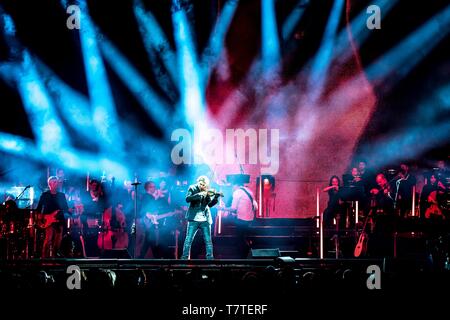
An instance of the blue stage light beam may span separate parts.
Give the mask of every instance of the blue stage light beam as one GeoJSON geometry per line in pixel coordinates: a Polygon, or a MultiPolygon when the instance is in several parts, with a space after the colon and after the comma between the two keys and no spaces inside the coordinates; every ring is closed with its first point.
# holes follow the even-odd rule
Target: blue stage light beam
{"type": "MultiPolygon", "coordinates": [[[[66,122],[71,125],[73,130],[89,141],[96,142],[96,137],[92,133],[94,128],[90,114],[90,107],[88,99],[84,96],[71,88],[60,79],[42,62],[38,62],[39,71],[43,76],[49,91],[55,99],[55,104],[62,109],[61,113],[65,118],[66,122]]],[[[151,145],[153,149],[158,150],[158,152],[165,152],[162,145],[156,140],[148,137],[143,133],[137,131],[135,127],[123,121],[122,125],[123,131],[123,139],[126,140],[128,138],[133,147],[128,149],[128,155],[138,153],[142,156],[145,152],[145,145],[151,145]],[[135,144],[136,141],[143,141],[144,138],[145,143],[135,144]]],[[[119,58],[118,62],[121,62],[119,58]]]]}
{"type": "Polygon", "coordinates": [[[0,150],[8,153],[21,156],[25,156],[35,160],[41,160],[42,157],[39,157],[40,151],[35,147],[35,143],[30,139],[25,138],[14,135],[8,133],[0,132],[0,150]]]}
{"type": "Polygon", "coordinates": [[[404,119],[404,121],[412,124],[407,127],[399,130],[393,134],[380,138],[376,143],[363,146],[361,153],[363,157],[374,160],[376,166],[383,166],[404,159],[411,159],[416,158],[426,152],[448,141],[448,135],[450,131],[450,123],[448,120],[448,111],[450,108],[450,99],[447,97],[450,92],[450,84],[447,83],[437,89],[432,93],[416,107],[414,105],[412,110],[417,110],[404,119]],[[418,124],[417,119],[422,119],[418,124]]]}
{"type": "Polygon", "coordinates": [[[150,12],[146,12],[141,0],[134,0],[134,11],[144,45],[158,81],[161,87],[169,97],[173,98],[173,87],[178,85],[178,77],[175,54],[172,49],[168,40],[156,19],[150,12]],[[164,70],[160,64],[156,62],[156,55],[159,55],[166,70],[164,70]],[[167,72],[170,77],[167,76],[167,72]]]}
{"type": "Polygon", "coordinates": [[[322,93],[328,70],[332,57],[334,43],[335,41],[335,37],[345,0],[335,0],[326,27],[322,40],[321,45],[313,61],[308,83],[308,87],[310,91],[310,98],[313,104],[319,99],[322,93]]]}
{"type": "Polygon", "coordinates": [[[148,84],[145,79],[128,60],[105,36],[100,41],[100,47],[103,55],[113,69],[122,80],[125,86],[126,86],[149,115],[158,125],[162,131],[169,127],[169,115],[168,110],[170,110],[169,106],[164,101],[148,84]]]}
{"type": "Polygon", "coordinates": [[[16,76],[20,71],[20,64],[16,62],[3,62],[5,63],[0,63],[0,77],[10,86],[14,88],[15,88],[16,78],[15,74],[16,76]]]}
{"type": "Polygon", "coordinates": [[[209,38],[208,44],[203,53],[201,59],[201,63],[203,71],[203,82],[207,83],[212,71],[219,59],[223,51],[224,47],[224,40],[239,2],[239,0],[228,0],[225,4],[216,22],[212,32],[209,38]]]}
{"type": "Polygon", "coordinates": [[[443,141],[447,141],[450,130],[450,122],[446,121],[447,122],[436,123],[427,127],[423,127],[409,128],[397,133],[396,135],[383,139],[377,143],[362,149],[362,153],[363,157],[367,157],[374,160],[373,166],[381,167],[396,162],[403,159],[411,159],[416,158],[432,148],[440,145],[443,141]],[[376,150],[371,152],[370,150],[376,150]]]}
{"type": "MultiPolygon", "coordinates": [[[[179,78],[181,98],[181,107],[185,114],[188,125],[194,126],[198,119],[202,119],[205,112],[205,108],[204,85],[201,80],[201,72],[197,58],[195,45],[185,11],[180,8],[172,12],[172,20],[174,28],[175,41],[177,49],[177,60],[180,78],[179,78]]],[[[173,6],[176,7],[179,5],[177,0],[173,0],[173,6]]]]}
{"type": "Polygon", "coordinates": [[[279,42],[275,6],[275,0],[261,0],[262,14],[261,20],[262,22],[262,36],[261,40],[262,60],[262,66],[264,71],[265,76],[271,75],[274,67],[276,67],[280,59],[280,46],[279,42]]]}
{"type": "Polygon", "coordinates": [[[366,72],[369,80],[374,83],[380,85],[384,90],[388,90],[400,80],[404,78],[412,69],[430,53],[433,48],[449,34],[450,30],[450,5],[434,16],[410,35],[404,40],[369,66],[366,72]]]}
{"type": "Polygon", "coordinates": [[[62,80],[44,63],[36,57],[33,57],[34,60],[39,73],[45,81],[46,87],[56,106],[61,109],[60,113],[68,125],[85,139],[94,143],[98,142],[96,136],[92,134],[95,130],[91,115],[91,108],[87,97],[72,88],[62,80]]]}
{"type": "Polygon", "coordinates": [[[103,171],[113,173],[115,178],[122,180],[128,178],[130,173],[128,169],[122,164],[113,160],[109,157],[102,155],[94,154],[68,148],[60,150],[61,151],[54,155],[54,159],[59,163],[64,165],[65,168],[80,172],[96,172],[103,171]]]}
{"type": "Polygon", "coordinates": [[[291,37],[296,26],[301,19],[308,4],[309,4],[309,0],[299,0],[283,24],[282,29],[282,38],[284,42],[289,41],[287,40],[291,37]]]}
{"type": "Polygon", "coordinates": [[[435,90],[435,94],[429,95],[429,98],[420,105],[416,113],[412,113],[411,118],[406,118],[405,121],[409,121],[414,122],[419,118],[421,124],[434,126],[435,122],[442,119],[449,118],[448,113],[450,109],[450,83],[448,83],[435,90]]]}
{"type": "MultiPolygon", "coordinates": [[[[368,29],[366,23],[369,16],[366,11],[366,9],[364,6],[364,10],[353,19],[350,24],[350,29],[354,40],[357,45],[361,45],[367,40],[371,33],[376,31],[368,29]]],[[[352,54],[351,45],[349,42],[349,37],[348,32],[345,27],[339,34],[336,38],[335,46],[333,52],[333,58],[341,64],[346,62],[352,54]]],[[[377,0],[370,4],[380,7],[381,20],[386,17],[391,10],[398,2],[398,0],[377,0]]]]}
{"type": "Polygon", "coordinates": [[[64,147],[56,151],[44,152],[35,146],[35,142],[30,139],[2,132],[0,132],[0,151],[29,159],[36,162],[46,163],[51,162],[82,173],[88,171],[92,172],[99,171],[114,172],[116,178],[125,178],[129,176],[129,172],[127,168],[121,164],[112,160],[107,157],[101,156],[94,154],[64,147]]]}
{"type": "Polygon", "coordinates": [[[55,152],[69,142],[68,136],[56,112],[55,107],[40,77],[28,52],[24,51],[23,56],[22,72],[16,75],[17,77],[18,90],[20,95],[34,133],[37,139],[40,150],[45,153],[50,152],[55,152]]]}
{"type": "Polygon", "coordinates": [[[120,125],[117,115],[116,110],[103,61],[100,52],[94,26],[89,16],[86,0],[76,0],[80,8],[80,22],[81,26],[80,33],[80,39],[90,99],[92,107],[92,116],[94,125],[99,138],[99,147],[106,151],[114,152],[119,155],[123,153],[123,144],[119,129],[120,125]]]}

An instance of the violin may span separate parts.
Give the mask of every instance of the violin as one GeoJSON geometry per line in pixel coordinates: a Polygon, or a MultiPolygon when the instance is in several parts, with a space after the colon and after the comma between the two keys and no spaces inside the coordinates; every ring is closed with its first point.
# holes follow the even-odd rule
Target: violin
{"type": "Polygon", "coordinates": [[[207,192],[208,195],[212,197],[213,196],[217,196],[224,197],[223,193],[221,192],[219,192],[214,189],[209,189],[207,192]]]}

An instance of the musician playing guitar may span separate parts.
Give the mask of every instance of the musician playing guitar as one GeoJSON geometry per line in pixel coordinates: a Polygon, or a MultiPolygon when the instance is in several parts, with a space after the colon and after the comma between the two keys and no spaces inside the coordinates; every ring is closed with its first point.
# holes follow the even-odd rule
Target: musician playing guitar
{"type": "Polygon", "coordinates": [[[238,255],[237,258],[243,259],[247,258],[249,251],[251,248],[251,240],[248,239],[248,235],[250,230],[250,226],[255,217],[258,206],[253,194],[249,188],[244,185],[244,181],[242,179],[236,178],[233,187],[232,204],[230,209],[235,210],[236,218],[235,222],[236,232],[236,236],[239,244],[237,250],[238,255]]]}
{"type": "Polygon", "coordinates": [[[37,206],[36,211],[42,215],[42,221],[41,225],[45,230],[45,237],[42,252],[42,258],[54,257],[57,256],[61,243],[64,224],[64,213],[68,212],[68,207],[65,194],[57,191],[59,179],[55,176],[48,177],[48,184],[49,190],[42,193],[37,206]]]}
{"type": "Polygon", "coordinates": [[[160,202],[161,202],[160,197],[156,189],[156,184],[152,181],[147,181],[144,185],[145,192],[142,196],[141,201],[140,217],[137,228],[137,248],[139,253],[137,256],[140,258],[145,258],[148,250],[150,247],[152,252],[151,256],[154,258],[159,258],[159,223],[153,223],[158,220],[152,218],[157,216],[159,212],[160,202]]]}

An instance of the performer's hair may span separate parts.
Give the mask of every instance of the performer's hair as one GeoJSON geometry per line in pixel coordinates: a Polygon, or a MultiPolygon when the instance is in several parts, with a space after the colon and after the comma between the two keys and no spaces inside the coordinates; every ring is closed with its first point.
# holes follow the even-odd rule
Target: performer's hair
{"type": "Polygon", "coordinates": [[[58,180],[58,177],[54,176],[50,176],[47,181],[47,183],[48,183],[53,180],[58,180]]]}
{"type": "Polygon", "coordinates": [[[200,175],[197,179],[197,182],[203,181],[204,183],[209,184],[209,178],[207,176],[203,175],[201,177],[200,175]]]}
{"type": "Polygon", "coordinates": [[[155,185],[155,182],[150,180],[146,182],[145,182],[144,186],[144,190],[147,189],[148,186],[152,184],[155,185]]]}

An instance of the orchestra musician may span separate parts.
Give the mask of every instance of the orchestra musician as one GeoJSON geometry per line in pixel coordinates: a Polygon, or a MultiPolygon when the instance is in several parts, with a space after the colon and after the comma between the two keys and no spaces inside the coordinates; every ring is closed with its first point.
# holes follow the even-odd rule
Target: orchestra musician
{"type": "Polygon", "coordinates": [[[37,206],[36,211],[43,215],[45,232],[45,237],[42,252],[42,258],[54,257],[60,255],[59,250],[61,245],[64,223],[64,214],[69,212],[65,194],[57,191],[58,187],[58,177],[54,176],[50,176],[48,179],[48,184],[49,190],[42,193],[37,206]],[[52,222],[49,224],[46,222],[52,222]]]}
{"type": "Polygon", "coordinates": [[[396,182],[396,190],[395,207],[399,209],[401,217],[406,217],[408,213],[412,208],[412,201],[413,195],[412,195],[414,188],[413,188],[416,184],[416,177],[410,173],[409,169],[409,165],[403,162],[400,166],[399,178],[396,182]]]}
{"type": "Polygon", "coordinates": [[[86,246],[86,252],[87,256],[99,256],[98,239],[98,232],[102,222],[104,213],[108,206],[105,193],[104,192],[102,184],[96,179],[91,179],[89,182],[89,190],[81,195],[82,206],[79,210],[81,214],[80,219],[82,224],[83,236],[86,246]]]}
{"type": "Polygon", "coordinates": [[[157,225],[150,218],[151,215],[157,216],[159,212],[160,195],[157,191],[155,183],[152,181],[147,181],[144,185],[145,192],[141,198],[141,205],[140,216],[137,227],[138,238],[136,247],[137,247],[139,253],[137,256],[140,258],[146,258],[148,249],[151,249],[151,254],[149,255],[153,258],[159,258],[159,233],[157,225]]]}
{"type": "Polygon", "coordinates": [[[373,220],[374,224],[372,228],[373,232],[369,238],[369,247],[371,248],[370,255],[376,257],[391,255],[392,245],[387,239],[391,238],[396,229],[396,218],[394,214],[395,188],[388,181],[386,177],[383,173],[379,173],[376,177],[377,188],[372,188],[370,192],[372,196],[371,206],[374,211],[374,218],[373,220]]]}
{"type": "Polygon", "coordinates": [[[342,213],[342,205],[341,205],[339,192],[341,185],[340,179],[334,174],[330,179],[329,186],[324,188],[323,191],[328,193],[329,199],[328,204],[323,214],[324,221],[325,227],[331,227],[333,224],[333,219],[342,213]]]}
{"type": "Polygon", "coordinates": [[[438,175],[436,173],[432,173],[423,188],[420,198],[420,209],[422,218],[429,218],[431,212],[436,213],[439,215],[443,216],[439,204],[439,199],[445,192],[445,187],[443,183],[438,179],[438,175]]]}
{"type": "Polygon", "coordinates": [[[189,204],[189,207],[185,217],[188,220],[185,242],[184,241],[183,251],[181,259],[189,259],[192,243],[199,228],[202,232],[206,248],[206,259],[214,259],[213,250],[213,246],[211,236],[211,231],[212,219],[210,209],[212,207],[218,203],[218,198],[221,194],[209,189],[209,178],[205,176],[198,176],[196,184],[190,186],[187,192],[186,200],[189,204]]]}
{"type": "Polygon", "coordinates": [[[381,212],[389,215],[394,213],[394,209],[395,193],[394,189],[387,180],[386,176],[382,173],[379,173],[376,177],[376,182],[378,186],[377,188],[372,188],[370,192],[375,198],[376,207],[378,212],[381,212]]]}

